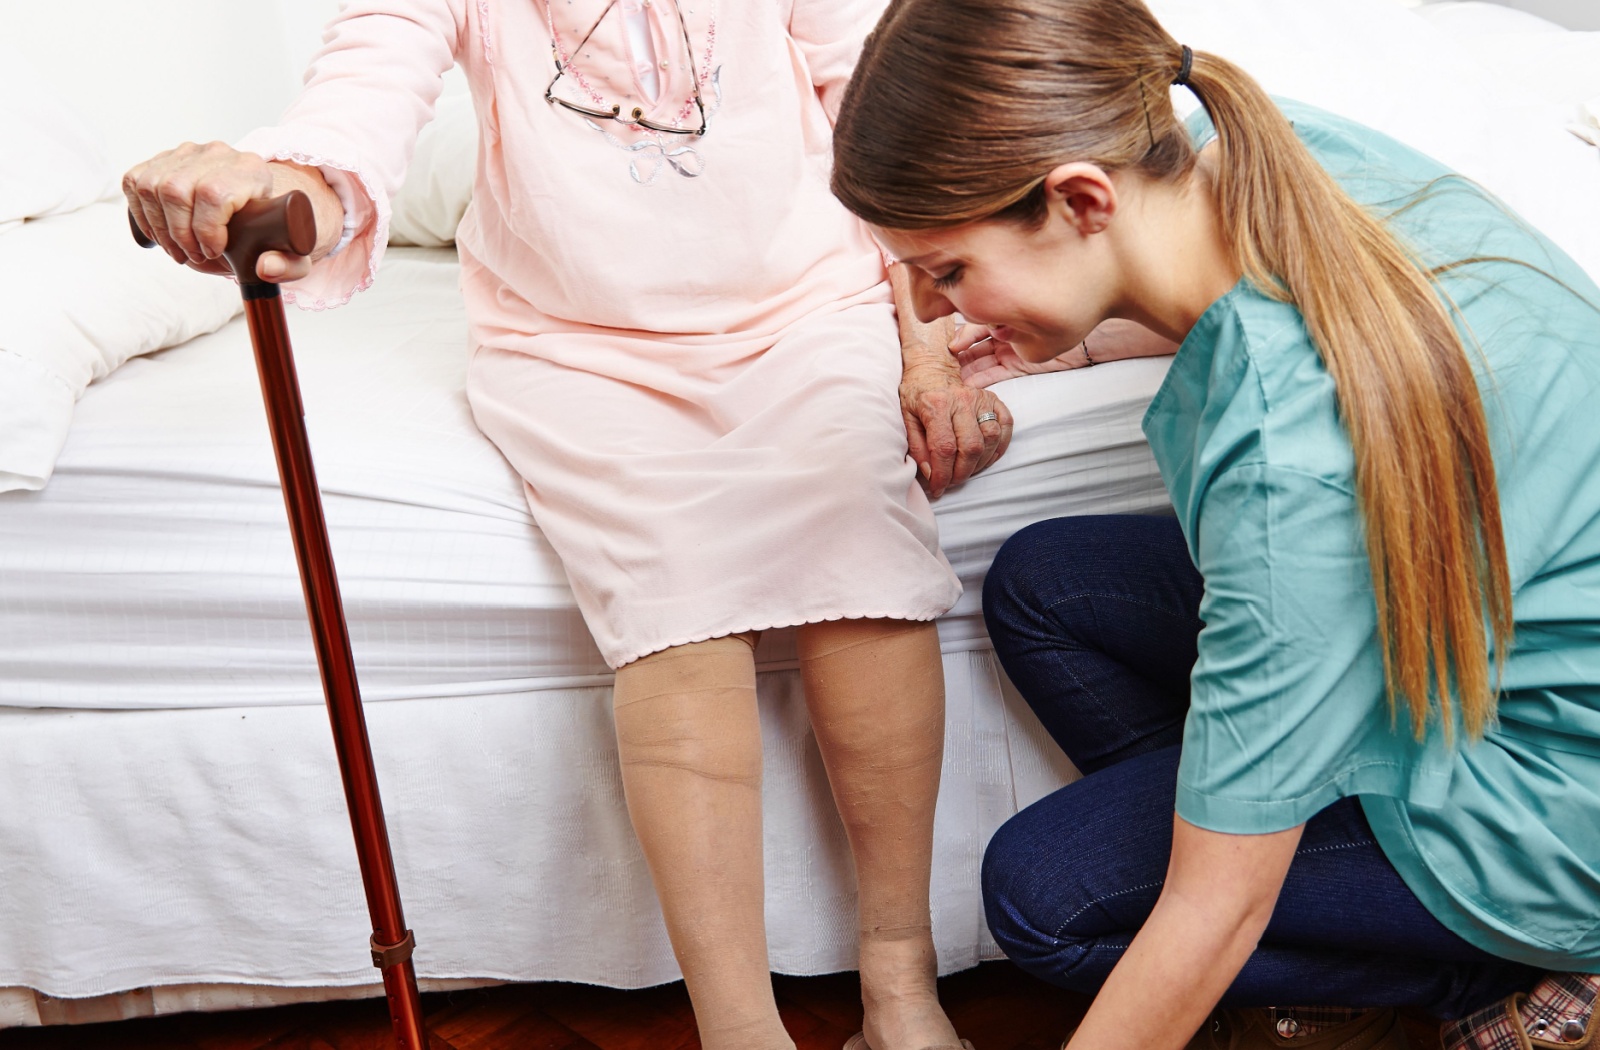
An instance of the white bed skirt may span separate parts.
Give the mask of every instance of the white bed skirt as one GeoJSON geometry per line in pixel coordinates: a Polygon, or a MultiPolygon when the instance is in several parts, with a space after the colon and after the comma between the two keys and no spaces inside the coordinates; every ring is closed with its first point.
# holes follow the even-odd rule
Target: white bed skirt
{"type": "MultiPolygon", "coordinates": [[[[317,706],[186,710],[52,711],[0,709],[0,871],[26,857],[27,871],[6,870],[0,906],[0,1027],[381,994],[366,946],[370,930],[325,715],[317,706]]],[[[426,988],[503,981],[562,980],[633,988],[679,977],[652,887],[623,804],[607,685],[532,693],[368,704],[367,712],[409,924],[417,931],[416,968],[426,988]]],[[[1068,781],[1075,773],[998,669],[991,651],[947,653],[947,744],[936,824],[933,918],[941,972],[960,970],[999,954],[985,927],[978,889],[982,849],[996,828],[1021,807],[1068,781]]],[[[855,966],[855,901],[850,857],[805,712],[796,670],[760,675],[769,941],[774,970],[798,975],[834,972],[855,966]]]]}

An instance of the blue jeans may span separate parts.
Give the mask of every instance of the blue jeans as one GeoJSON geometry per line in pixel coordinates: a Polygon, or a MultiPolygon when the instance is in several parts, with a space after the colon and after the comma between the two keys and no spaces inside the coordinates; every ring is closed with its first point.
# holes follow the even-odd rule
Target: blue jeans
{"type": "MultiPolygon", "coordinates": [[[[985,585],[984,612],[996,652],[1008,674],[1050,733],[1085,776],[1017,814],[991,840],[983,864],[983,891],[989,925],[998,943],[1018,965],[1050,983],[1091,994],[1100,987],[1152,909],[1161,891],[1170,855],[1177,768],[1204,587],[1174,518],[1109,516],[1056,519],[1025,528],[1000,550],[985,585]]],[[[1226,1006],[1414,1006],[1453,1019],[1538,982],[1540,971],[1487,954],[1448,930],[1421,905],[1379,848],[1357,800],[1347,797],[1308,821],[1266,933],[1222,1001],[1226,1006]]]]}

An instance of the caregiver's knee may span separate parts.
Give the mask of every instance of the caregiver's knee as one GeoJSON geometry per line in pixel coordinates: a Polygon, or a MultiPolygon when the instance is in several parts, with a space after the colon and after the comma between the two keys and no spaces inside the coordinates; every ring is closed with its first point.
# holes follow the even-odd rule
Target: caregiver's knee
{"type": "Polygon", "coordinates": [[[997,640],[1032,633],[1044,619],[1059,620],[1071,610],[1063,608],[1064,600],[1086,591],[1087,580],[1077,571],[1078,537],[1092,533],[1099,518],[1062,518],[1034,523],[1016,533],[1000,547],[985,578],[982,607],[990,635],[997,640]]]}
{"type": "Polygon", "coordinates": [[[1006,823],[995,834],[986,848],[980,872],[982,897],[991,933],[1011,959],[1046,955],[1058,951],[1063,943],[1049,927],[1055,925],[1046,916],[1058,912],[1062,896],[1074,892],[1044,850],[1026,809],[1006,823]]]}

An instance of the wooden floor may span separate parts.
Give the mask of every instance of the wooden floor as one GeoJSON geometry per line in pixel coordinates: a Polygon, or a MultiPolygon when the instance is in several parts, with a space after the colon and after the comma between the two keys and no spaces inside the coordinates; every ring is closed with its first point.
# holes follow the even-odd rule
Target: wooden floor
{"type": "MultiPolygon", "coordinates": [[[[698,1050],[688,999],[681,984],[630,992],[567,984],[516,985],[466,992],[423,996],[434,1050],[698,1050]]],[[[381,999],[218,1014],[190,1014],[109,1024],[0,1031],[0,1050],[384,1050],[390,1049],[387,1013],[381,999]]],[[[957,1027],[982,1050],[1054,1050],[1087,1005],[1083,998],[1049,987],[1003,962],[984,965],[941,981],[942,998],[957,1027]]],[[[837,1050],[860,1026],[859,989],[855,973],[812,978],[775,977],[779,1008],[800,1050],[837,1050]]]]}
{"type": "MultiPolygon", "coordinates": [[[[699,1050],[683,985],[628,992],[569,984],[534,984],[424,996],[433,1050],[699,1050]]],[[[193,1014],[109,1024],[0,1031],[0,1050],[391,1050],[387,1014],[381,999],[219,1014],[193,1014]]],[[[1004,962],[995,962],[941,980],[941,997],[957,1028],[981,1050],[1055,1050],[1087,1006],[1087,999],[1043,984],[1004,962]]],[[[775,977],[779,1007],[799,1050],[837,1050],[861,1025],[856,975],[849,973],[815,978],[775,977]]],[[[1437,1050],[1437,1026],[1415,1016],[1405,1024],[1414,1050],[1437,1050]]]]}

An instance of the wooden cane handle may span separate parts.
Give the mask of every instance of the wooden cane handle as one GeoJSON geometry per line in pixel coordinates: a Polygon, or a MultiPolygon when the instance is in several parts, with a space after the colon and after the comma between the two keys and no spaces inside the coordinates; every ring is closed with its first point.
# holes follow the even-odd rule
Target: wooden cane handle
{"type": "MultiPolygon", "coordinates": [[[[314,209],[308,195],[296,190],[273,199],[256,199],[248,202],[235,212],[228,224],[227,246],[222,254],[242,286],[256,286],[264,284],[257,275],[256,266],[261,255],[272,250],[293,255],[308,256],[314,250],[317,238],[314,209]]],[[[129,222],[135,241],[142,247],[151,248],[157,243],[146,235],[130,211],[129,222]]]]}
{"type": "Polygon", "coordinates": [[[127,214],[130,229],[134,240],[139,247],[147,249],[155,247],[157,243],[154,239],[148,236],[139,225],[131,210],[127,214]]]}

